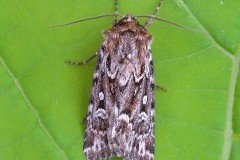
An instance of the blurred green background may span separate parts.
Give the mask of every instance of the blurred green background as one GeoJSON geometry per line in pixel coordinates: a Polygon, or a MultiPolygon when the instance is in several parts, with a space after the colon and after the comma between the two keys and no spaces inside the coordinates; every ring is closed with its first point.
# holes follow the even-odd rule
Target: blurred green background
{"type": "MultiPolygon", "coordinates": [[[[79,123],[86,114],[90,94],[92,77],[96,60],[82,67],[76,67],[63,63],[67,59],[77,61],[84,60],[97,51],[103,39],[101,34],[102,30],[110,28],[113,21],[111,17],[94,20],[60,28],[49,29],[48,26],[55,25],[87,17],[114,12],[114,0],[52,0],[48,1],[12,0],[0,0],[0,160],[81,160],[85,159],[82,149],[85,125],[79,123]]],[[[147,29],[154,37],[152,48],[155,69],[156,83],[166,88],[168,92],[156,91],[156,126],[155,159],[160,160],[240,160],[240,80],[239,76],[240,38],[239,0],[165,0],[157,16],[161,17],[192,28],[197,29],[208,34],[194,32],[161,22],[156,21],[147,29]]],[[[119,0],[119,10],[121,14],[131,13],[135,15],[151,15],[158,4],[158,0],[119,0]]],[[[139,19],[142,25],[147,19],[139,19]]]]}

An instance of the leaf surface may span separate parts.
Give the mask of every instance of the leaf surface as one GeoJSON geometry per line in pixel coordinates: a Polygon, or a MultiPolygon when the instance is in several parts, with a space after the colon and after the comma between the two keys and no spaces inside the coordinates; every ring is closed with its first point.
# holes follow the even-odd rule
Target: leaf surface
{"type": "MultiPolygon", "coordinates": [[[[0,4],[0,128],[0,159],[5,159],[66,160],[81,160],[85,159],[82,149],[84,138],[85,125],[80,125],[80,122],[86,114],[90,94],[92,77],[96,60],[82,67],[76,67],[64,64],[64,60],[68,59],[76,61],[84,60],[94,54],[98,49],[103,39],[101,34],[102,30],[110,28],[113,21],[112,17],[89,21],[69,26],[50,29],[49,26],[70,22],[77,19],[114,12],[114,1],[101,0],[97,1],[90,0],[86,1],[81,0],[61,1],[54,0],[48,1],[32,1],[28,0],[20,1],[14,0],[10,1],[2,0],[0,4]]],[[[201,31],[195,32],[157,21],[156,21],[147,29],[154,37],[152,48],[154,60],[156,83],[166,88],[168,92],[156,91],[156,104],[155,159],[166,160],[228,160],[238,160],[240,147],[240,123],[239,119],[240,109],[240,81],[238,77],[240,51],[239,47],[240,33],[239,9],[240,1],[215,1],[165,0],[157,16],[201,31]]],[[[130,12],[134,15],[151,15],[158,3],[158,0],[146,1],[130,0],[126,1],[119,1],[119,13],[125,14],[130,12]]],[[[147,19],[139,19],[142,25],[147,19]]]]}

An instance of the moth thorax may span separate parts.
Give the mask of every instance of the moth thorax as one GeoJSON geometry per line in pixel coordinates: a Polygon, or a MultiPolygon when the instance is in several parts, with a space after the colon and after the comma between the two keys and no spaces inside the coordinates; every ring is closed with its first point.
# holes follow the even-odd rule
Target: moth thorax
{"type": "Polygon", "coordinates": [[[138,51],[137,47],[136,49],[137,40],[135,36],[134,37],[134,32],[130,30],[128,30],[121,33],[121,35],[120,42],[118,47],[119,49],[118,48],[118,53],[120,57],[125,59],[126,58],[130,59],[136,56],[136,55],[138,51]]]}

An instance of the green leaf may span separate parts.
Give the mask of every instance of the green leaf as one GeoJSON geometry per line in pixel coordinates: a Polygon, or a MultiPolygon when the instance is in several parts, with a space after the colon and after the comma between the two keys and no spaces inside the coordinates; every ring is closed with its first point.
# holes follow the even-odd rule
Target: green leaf
{"type": "MultiPolygon", "coordinates": [[[[70,1],[32,1],[28,0],[20,1],[14,0],[10,1],[2,0],[0,4],[0,129],[0,159],[13,160],[17,159],[38,160],[47,159],[81,160],[85,159],[82,149],[85,126],[78,124],[86,114],[90,94],[92,77],[96,61],[96,59],[84,66],[78,68],[64,63],[66,59],[77,61],[84,60],[94,54],[98,49],[103,39],[101,34],[102,30],[110,28],[113,21],[112,17],[89,21],[69,26],[50,29],[48,27],[82,18],[114,12],[114,1],[105,0],[93,1],[74,0],[70,1]]],[[[168,160],[227,160],[231,156],[231,160],[239,160],[240,140],[240,123],[239,119],[240,109],[240,77],[237,81],[239,67],[240,47],[240,30],[239,11],[240,1],[227,1],[221,0],[215,1],[165,0],[157,16],[202,31],[195,32],[157,21],[156,21],[147,29],[154,37],[152,48],[154,60],[156,83],[166,88],[168,92],[156,91],[156,104],[155,159],[168,160]]],[[[125,1],[119,0],[119,13],[125,14],[130,12],[134,15],[151,15],[158,4],[158,0],[150,1],[129,0],[125,1]]],[[[143,24],[147,19],[138,19],[143,24]]]]}
{"type": "Polygon", "coordinates": [[[239,155],[240,145],[240,119],[239,115],[240,115],[240,83],[240,74],[238,74],[237,84],[236,87],[235,92],[235,96],[233,112],[233,129],[232,142],[232,146],[231,151],[230,160],[236,160],[240,159],[240,153],[239,155]]]}

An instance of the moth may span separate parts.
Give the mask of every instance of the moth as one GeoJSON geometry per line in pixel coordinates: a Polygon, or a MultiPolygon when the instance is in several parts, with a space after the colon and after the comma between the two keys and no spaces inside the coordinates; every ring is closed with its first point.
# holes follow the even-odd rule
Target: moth
{"type": "Polygon", "coordinates": [[[112,28],[104,31],[103,34],[104,40],[97,54],[98,58],[95,71],[93,78],[92,88],[87,117],[87,127],[85,133],[84,152],[88,160],[93,160],[114,157],[121,157],[128,160],[154,160],[154,123],[155,116],[154,91],[155,87],[153,62],[151,52],[151,44],[152,38],[151,34],[147,32],[145,27],[140,25],[136,19],[131,14],[127,14],[120,20],[115,22],[112,28]]]}
{"type": "Polygon", "coordinates": [[[162,4],[162,0],[158,3],[157,7],[151,16],[133,16],[130,14],[123,16],[118,13],[118,0],[115,0],[115,13],[82,19],[69,23],[57,26],[63,26],[88,20],[110,16],[114,16],[114,23],[112,28],[103,31],[104,40],[98,52],[85,61],[81,62],[77,62],[67,61],[67,63],[78,65],[86,64],[97,56],[97,62],[93,78],[92,87],[87,116],[87,126],[85,132],[85,136],[83,150],[88,160],[107,159],[114,157],[121,157],[127,160],[154,160],[154,138],[155,116],[155,99],[154,92],[155,88],[154,75],[154,69],[151,50],[152,35],[146,29],[152,22],[155,19],[179,26],[185,28],[185,27],[170,21],[155,17],[156,14],[162,4]],[[140,25],[136,18],[143,17],[149,18],[144,25],[140,25]],[[118,15],[123,18],[118,21],[117,19],[118,15]]]}
{"type": "Polygon", "coordinates": [[[97,54],[98,58],[92,84],[92,88],[87,117],[87,127],[85,133],[84,147],[84,152],[88,160],[93,160],[114,157],[121,157],[130,160],[154,160],[154,123],[155,115],[154,92],[155,86],[153,64],[151,52],[151,44],[152,38],[151,34],[147,32],[145,27],[140,25],[136,19],[130,14],[128,14],[118,21],[115,17],[115,22],[112,28],[104,31],[103,34],[104,40],[97,54]]]}

